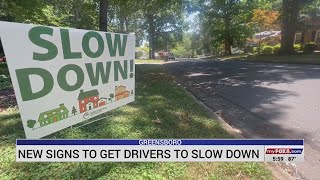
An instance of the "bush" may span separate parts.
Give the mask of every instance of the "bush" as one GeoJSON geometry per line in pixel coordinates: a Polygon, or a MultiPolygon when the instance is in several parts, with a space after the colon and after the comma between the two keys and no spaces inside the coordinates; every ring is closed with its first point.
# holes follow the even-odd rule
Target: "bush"
{"type": "Polygon", "coordinates": [[[316,44],[312,42],[311,43],[305,44],[303,52],[306,53],[311,53],[315,51],[316,49],[316,44]]]}
{"type": "Polygon", "coordinates": [[[143,55],[143,52],[141,51],[137,51],[139,52],[135,52],[135,58],[137,59],[141,59],[143,55]]]}
{"type": "Polygon", "coordinates": [[[278,45],[273,46],[273,53],[275,54],[279,54],[281,46],[281,44],[276,44],[278,45]]]}
{"type": "Polygon", "coordinates": [[[294,44],[294,50],[297,51],[297,52],[301,50],[301,44],[294,44]]]}
{"type": "Polygon", "coordinates": [[[262,54],[265,55],[271,55],[273,52],[273,47],[271,46],[265,45],[267,46],[263,46],[262,49],[262,54]]]}

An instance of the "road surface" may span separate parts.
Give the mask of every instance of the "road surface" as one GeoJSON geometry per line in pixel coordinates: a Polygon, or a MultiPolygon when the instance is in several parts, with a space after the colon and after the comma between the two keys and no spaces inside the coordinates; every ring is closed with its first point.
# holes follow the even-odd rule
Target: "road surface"
{"type": "Polygon", "coordinates": [[[185,87],[199,99],[214,111],[216,111],[233,127],[240,130],[245,137],[252,138],[282,138],[305,139],[305,162],[295,165],[298,173],[290,172],[303,179],[320,179],[320,66],[314,65],[295,65],[264,63],[251,63],[235,61],[194,61],[184,61],[170,62],[165,64],[169,72],[175,76],[178,82],[185,87]]]}

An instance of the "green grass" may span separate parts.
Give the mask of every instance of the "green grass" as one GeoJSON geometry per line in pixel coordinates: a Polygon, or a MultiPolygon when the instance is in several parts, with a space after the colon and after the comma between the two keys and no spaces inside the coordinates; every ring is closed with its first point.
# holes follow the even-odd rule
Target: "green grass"
{"type": "MultiPolygon", "coordinates": [[[[90,138],[175,138],[232,138],[218,123],[215,119],[211,119],[204,109],[196,103],[192,97],[189,97],[181,87],[176,85],[173,78],[167,75],[161,65],[137,65],[136,72],[136,100],[135,102],[112,111],[108,113],[105,119],[80,128],[66,129],[46,137],[49,138],[75,139],[90,138]],[[156,124],[154,120],[160,121],[156,124]]],[[[25,138],[19,114],[16,109],[8,109],[4,112],[0,113],[0,157],[2,158],[0,164],[0,179],[110,179],[231,179],[272,179],[271,171],[266,170],[263,164],[259,163],[15,163],[15,140],[18,138],[25,138]]]]}
{"type": "Polygon", "coordinates": [[[164,63],[164,60],[160,60],[150,59],[136,59],[135,62],[137,64],[160,64],[164,63]]]}

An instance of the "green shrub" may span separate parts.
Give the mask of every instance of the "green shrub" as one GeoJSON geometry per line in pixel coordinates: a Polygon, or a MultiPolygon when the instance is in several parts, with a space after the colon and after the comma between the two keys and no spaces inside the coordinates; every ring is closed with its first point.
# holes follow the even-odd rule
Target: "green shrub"
{"type": "Polygon", "coordinates": [[[143,57],[143,52],[141,51],[137,51],[139,52],[135,52],[135,58],[137,59],[141,59],[142,55],[143,57]]]}
{"type": "Polygon", "coordinates": [[[313,42],[309,43],[304,45],[304,48],[303,52],[306,53],[311,53],[315,51],[316,49],[316,44],[313,42]]]}
{"type": "Polygon", "coordinates": [[[294,44],[294,50],[297,51],[297,52],[301,50],[301,44],[294,44]]]}
{"type": "Polygon", "coordinates": [[[279,54],[281,46],[281,44],[276,44],[278,45],[273,46],[273,53],[275,54],[279,54]]]}
{"type": "Polygon", "coordinates": [[[273,52],[273,47],[271,46],[265,45],[267,46],[263,46],[262,49],[262,54],[265,55],[271,55],[273,52]]]}

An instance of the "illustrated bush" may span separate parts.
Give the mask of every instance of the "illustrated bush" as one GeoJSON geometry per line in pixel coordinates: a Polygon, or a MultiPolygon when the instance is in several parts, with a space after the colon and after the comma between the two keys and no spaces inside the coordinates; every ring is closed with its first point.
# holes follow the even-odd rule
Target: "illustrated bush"
{"type": "Polygon", "coordinates": [[[111,103],[114,97],[114,94],[112,93],[108,96],[110,96],[108,99],[111,103]]]}
{"type": "Polygon", "coordinates": [[[306,53],[313,53],[316,49],[316,44],[312,42],[304,45],[304,48],[303,52],[306,53]]]}
{"type": "Polygon", "coordinates": [[[279,54],[281,46],[282,45],[278,44],[274,46],[273,47],[273,53],[275,54],[279,54]]]}
{"type": "Polygon", "coordinates": [[[271,55],[273,52],[273,47],[271,46],[263,46],[262,50],[262,54],[265,55],[271,55]]]}
{"type": "Polygon", "coordinates": [[[35,126],[36,122],[35,120],[29,120],[27,121],[27,125],[29,128],[33,128],[35,126]]]}

